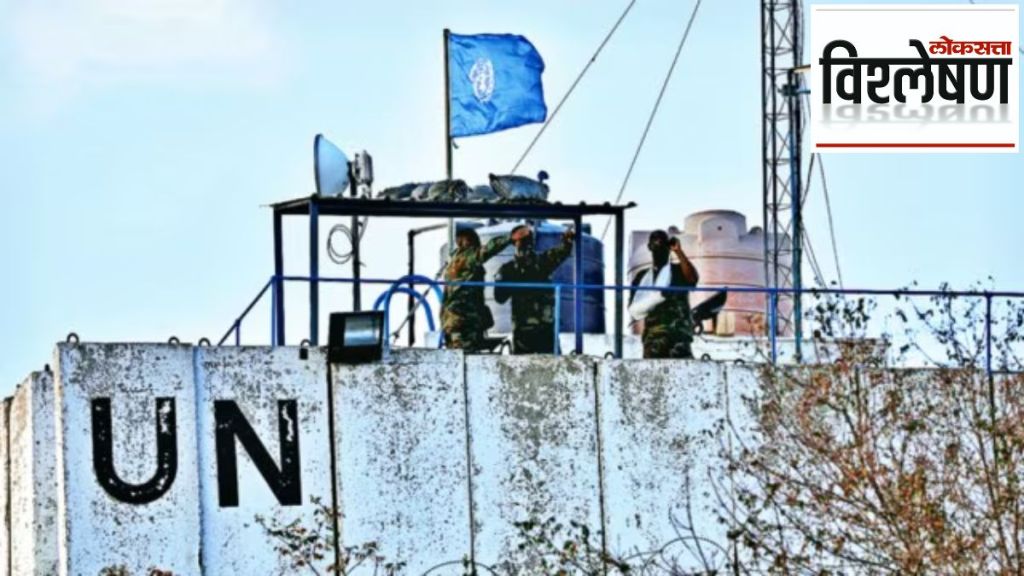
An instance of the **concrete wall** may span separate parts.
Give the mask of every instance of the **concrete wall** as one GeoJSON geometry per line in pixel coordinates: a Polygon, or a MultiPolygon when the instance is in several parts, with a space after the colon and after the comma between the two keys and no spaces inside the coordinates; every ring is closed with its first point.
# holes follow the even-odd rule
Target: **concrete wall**
{"type": "Polygon", "coordinates": [[[474,530],[477,562],[491,565],[507,560],[530,566],[533,560],[516,549],[519,537],[513,523],[529,520],[544,520],[552,516],[565,525],[574,521],[590,527],[596,533],[601,528],[597,425],[593,360],[568,356],[562,359],[518,356],[469,356],[466,360],[466,380],[469,402],[470,459],[473,469],[474,530]]]}
{"type": "Polygon", "coordinates": [[[156,568],[184,576],[200,574],[199,496],[193,355],[189,347],[162,345],[79,344],[58,346],[56,370],[57,420],[57,457],[63,467],[59,478],[60,515],[59,540],[60,561],[59,574],[97,574],[107,567],[122,566],[135,575],[156,568]],[[99,448],[103,422],[110,422],[108,452],[99,448]],[[158,435],[173,440],[175,446],[158,454],[158,435]],[[100,458],[112,457],[112,473],[101,476],[100,458]]]}
{"type": "Polygon", "coordinates": [[[11,401],[10,450],[10,494],[11,516],[10,534],[11,568],[13,574],[53,575],[57,570],[57,484],[55,474],[55,413],[52,375],[45,372],[37,372],[30,375],[17,389],[11,401]]]}
{"type": "Polygon", "coordinates": [[[195,357],[198,423],[199,491],[201,495],[202,559],[205,574],[268,576],[290,572],[290,563],[268,541],[265,527],[255,520],[260,515],[268,528],[283,527],[295,521],[308,528],[317,525],[316,501],[331,506],[331,480],[326,359],[322,351],[290,348],[196,348],[195,357]],[[254,457],[228,428],[241,424],[231,419],[233,407],[226,402],[233,402],[271,458],[268,480],[254,464],[254,457]],[[235,474],[220,457],[216,440],[219,432],[226,449],[235,451],[235,474]],[[282,437],[289,446],[298,448],[293,452],[281,449],[282,437]],[[220,405],[220,422],[216,409],[220,405]]]}
{"type": "Polygon", "coordinates": [[[333,558],[335,539],[343,550],[373,542],[380,556],[407,563],[405,573],[417,574],[450,561],[432,574],[461,574],[463,557],[484,564],[535,560],[519,549],[515,522],[552,517],[567,527],[572,521],[589,526],[594,543],[618,554],[641,551],[675,538],[681,522],[716,530],[709,479],[724,472],[716,468],[718,451],[729,448],[722,432],[713,425],[723,414],[740,406],[739,396],[756,386],[754,369],[707,362],[623,360],[613,361],[582,357],[464,356],[456,351],[396,350],[382,363],[357,366],[327,365],[322,351],[293,348],[197,348],[163,345],[76,344],[58,346],[54,375],[34,374],[12,399],[6,438],[10,444],[11,516],[0,530],[11,528],[15,561],[33,564],[13,574],[95,574],[118,565],[137,575],[158,567],[178,575],[298,573],[279,540],[256,521],[261,515],[271,527],[301,526],[314,530],[324,546],[315,562],[323,574],[333,558]],[[173,437],[173,475],[167,475],[172,459],[164,449],[173,437]]]}
{"type": "MultiPolygon", "coordinates": [[[[462,354],[456,351],[395,350],[385,363],[356,366],[333,365],[333,383],[335,396],[339,510],[342,516],[342,546],[350,547],[377,541],[385,558],[408,562],[408,574],[420,574],[437,564],[460,559],[471,551],[465,391],[462,354]]],[[[457,567],[441,573],[460,573],[457,567]]],[[[372,573],[372,567],[366,566],[366,573],[372,573]]]]}
{"type": "Polygon", "coordinates": [[[9,417],[11,400],[7,399],[0,406],[0,573],[5,574],[10,573],[11,557],[11,534],[10,530],[11,522],[10,493],[9,480],[10,482],[9,417]]]}

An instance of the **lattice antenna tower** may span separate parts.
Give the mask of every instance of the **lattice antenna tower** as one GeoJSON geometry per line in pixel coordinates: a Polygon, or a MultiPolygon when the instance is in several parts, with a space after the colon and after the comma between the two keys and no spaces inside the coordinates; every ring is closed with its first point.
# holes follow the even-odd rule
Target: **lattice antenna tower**
{"type": "MultiPolygon", "coordinates": [[[[763,122],[762,130],[764,253],[766,282],[769,287],[800,287],[800,243],[801,239],[800,193],[795,191],[800,190],[800,132],[799,99],[790,96],[800,88],[791,84],[794,78],[800,83],[801,75],[792,72],[803,63],[802,19],[801,0],[761,0],[762,45],[762,88],[763,122]]],[[[785,307],[793,310],[792,318],[778,314],[776,330],[782,333],[799,332],[799,327],[793,325],[792,319],[799,318],[799,304],[790,296],[779,295],[776,311],[785,307]]]]}

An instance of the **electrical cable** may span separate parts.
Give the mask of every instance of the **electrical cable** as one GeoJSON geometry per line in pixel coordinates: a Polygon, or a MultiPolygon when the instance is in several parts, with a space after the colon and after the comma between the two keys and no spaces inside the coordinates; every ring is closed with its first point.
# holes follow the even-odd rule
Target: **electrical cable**
{"type": "Polygon", "coordinates": [[[811,242],[807,233],[806,228],[803,228],[803,242],[805,250],[808,256],[808,260],[815,278],[815,282],[821,287],[826,287],[826,283],[819,263],[814,252],[811,242]]]}
{"type": "Polygon", "coordinates": [[[808,195],[809,196],[812,174],[818,154],[816,153],[811,153],[806,179],[804,181],[804,187],[800,199],[801,207],[805,206],[808,195]]]}
{"type": "MultiPolygon", "coordinates": [[[[624,179],[613,204],[619,204],[630,179],[646,140],[679,59],[682,50],[688,37],[702,0],[697,0],[676,50],[674,57],[666,75],[653,108],[647,122],[624,179]]],[[[612,219],[609,216],[600,240],[605,240],[612,219]]]]}
{"type": "MultiPolygon", "coordinates": [[[[332,227],[329,232],[327,239],[327,250],[329,258],[336,264],[342,265],[350,261],[354,254],[354,246],[352,230],[346,224],[339,224],[332,227]],[[336,233],[343,235],[348,239],[350,248],[348,252],[343,253],[336,249],[332,239],[336,233]]],[[[368,217],[364,217],[358,224],[359,230],[359,241],[361,242],[367,228],[368,222],[368,217]]]]}
{"type": "Polygon", "coordinates": [[[638,0],[631,0],[614,25],[605,37],[587,63],[580,72],[568,90],[563,96],[514,166],[510,173],[515,174],[519,167],[529,154],[579,83],[619,27],[622,22],[638,0]]]}
{"type": "MultiPolygon", "coordinates": [[[[816,159],[818,166],[824,195],[833,255],[836,268],[837,280],[840,288],[844,287],[841,271],[841,267],[837,247],[833,217],[825,172],[822,157],[817,153],[812,153],[810,164],[808,171],[807,182],[808,189],[804,193],[802,200],[806,200],[812,176],[812,171],[816,159]]],[[[803,94],[803,104],[809,108],[810,104],[808,95],[803,94]]]]}
{"type": "Polygon", "coordinates": [[[837,277],[840,288],[844,287],[841,271],[837,247],[835,231],[826,176],[825,175],[823,161],[819,158],[818,166],[824,195],[831,239],[833,253],[835,261],[837,277]]]}

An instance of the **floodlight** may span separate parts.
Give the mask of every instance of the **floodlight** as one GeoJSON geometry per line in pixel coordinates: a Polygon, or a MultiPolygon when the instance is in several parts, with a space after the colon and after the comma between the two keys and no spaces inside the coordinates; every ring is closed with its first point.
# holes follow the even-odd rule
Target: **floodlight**
{"type": "Polygon", "coordinates": [[[328,359],[330,363],[358,364],[378,361],[382,358],[384,342],[384,311],[361,312],[331,313],[329,322],[328,359]]]}

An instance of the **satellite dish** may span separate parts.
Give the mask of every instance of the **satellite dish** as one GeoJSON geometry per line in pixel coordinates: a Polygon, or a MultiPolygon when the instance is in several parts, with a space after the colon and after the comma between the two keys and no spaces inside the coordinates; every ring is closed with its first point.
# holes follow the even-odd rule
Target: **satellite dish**
{"type": "Polygon", "coordinates": [[[349,188],[349,161],[345,153],[319,133],[314,140],[314,167],[316,187],[316,194],[323,196],[342,196],[349,188]]]}

